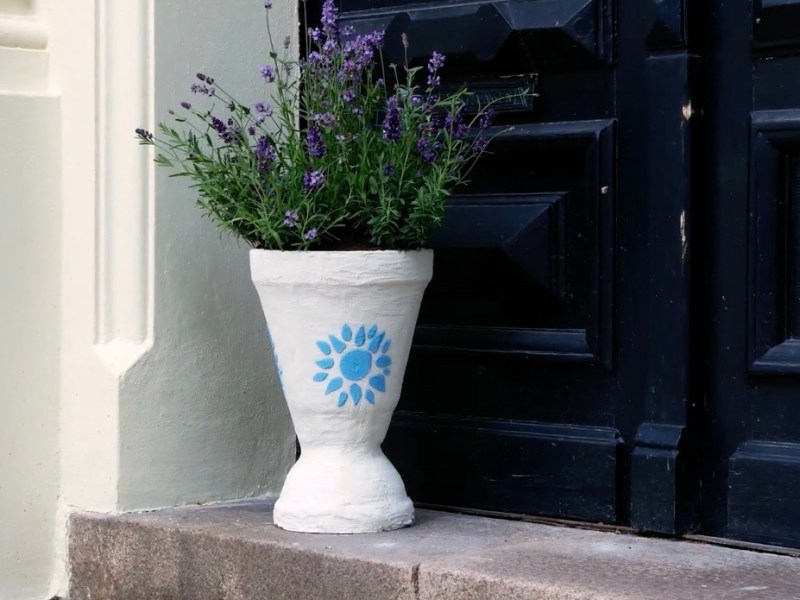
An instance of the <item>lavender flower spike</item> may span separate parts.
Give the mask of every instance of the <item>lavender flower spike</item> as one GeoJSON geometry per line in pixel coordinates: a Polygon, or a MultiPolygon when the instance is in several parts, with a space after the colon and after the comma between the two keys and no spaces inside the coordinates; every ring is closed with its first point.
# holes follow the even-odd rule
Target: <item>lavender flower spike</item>
{"type": "Polygon", "coordinates": [[[296,212],[288,209],[285,213],[284,225],[288,228],[295,228],[299,220],[299,216],[296,212]]]}
{"type": "Polygon", "coordinates": [[[304,238],[304,239],[308,241],[312,241],[316,239],[318,234],[317,233],[317,229],[315,228],[311,228],[305,233],[304,238]]]}
{"type": "Polygon", "coordinates": [[[306,136],[307,145],[309,156],[313,158],[320,158],[324,156],[327,150],[322,139],[321,133],[318,127],[312,125],[308,128],[306,136]]]}
{"type": "Polygon", "coordinates": [[[268,83],[274,82],[276,78],[276,73],[273,67],[269,65],[264,65],[260,70],[261,74],[268,83]]]}
{"type": "Polygon", "coordinates": [[[429,73],[434,74],[440,69],[444,66],[445,60],[445,56],[442,54],[434,51],[428,63],[427,69],[429,73]]]}
{"type": "Polygon", "coordinates": [[[323,185],[325,181],[325,177],[322,171],[314,171],[310,170],[306,172],[303,178],[303,184],[306,189],[311,190],[318,188],[323,185]]]}
{"type": "Polygon", "coordinates": [[[398,141],[400,138],[400,131],[402,123],[401,113],[397,96],[392,96],[387,100],[386,107],[386,114],[383,126],[383,138],[388,141],[398,141]]]}
{"type": "Polygon", "coordinates": [[[335,38],[338,33],[338,14],[333,0],[324,0],[322,8],[322,13],[321,22],[323,31],[326,36],[330,38],[335,38]]]}

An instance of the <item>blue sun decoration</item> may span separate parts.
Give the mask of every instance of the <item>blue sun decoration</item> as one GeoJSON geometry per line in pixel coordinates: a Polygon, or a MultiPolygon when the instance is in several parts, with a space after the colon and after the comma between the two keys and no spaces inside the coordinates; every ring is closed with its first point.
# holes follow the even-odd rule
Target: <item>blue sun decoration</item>
{"type": "Polygon", "coordinates": [[[354,405],[358,405],[363,397],[369,404],[375,404],[375,393],[386,391],[386,377],[390,375],[391,357],[387,354],[392,342],[386,338],[386,331],[380,332],[375,324],[367,330],[362,324],[354,333],[351,327],[345,323],[341,330],[341,336],[329,335],[327,340],[317,342],[317,347],[326,357],[316,361],[317,366],[324,369],[313,376],[315,382],[327,382],[325,396],[339,391],[338,406],[343,407],[350,398],[354,405]]]}

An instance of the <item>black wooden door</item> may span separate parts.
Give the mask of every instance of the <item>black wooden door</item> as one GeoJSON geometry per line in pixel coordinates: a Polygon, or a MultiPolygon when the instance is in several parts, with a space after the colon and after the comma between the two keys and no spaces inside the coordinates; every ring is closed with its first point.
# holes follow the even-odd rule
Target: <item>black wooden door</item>
{"type": "Polygon", "coordinates": [[[703,482],[702,525],[709,534],[800,548],[800,55],[800,0],[760,0],[732,2],[710,0],[702,13],[703,42],[697,49],[709,57],[705,89],[707,160],[700,165],[707,184],[698,200],[694,255],[705,260],[696,266],[706,276],[698,286],[709,302],[703,318],[698,319],[697,338],[708,342],[698,346],[698,397],[704,400],[702,459],[703,482]]]}
{"type": "Polygon", "coordinates": [[[469,186],[452,199],[443,228],[430,241],[436,249],[435,274],[424,301],[400,406],[383,449],[401,471],[413,499],[426,504],[597,521],[668,533],[688,531],[800,547],[800,307],[800,162],[800,48],[800,0],[481,0],[339,0],[343,19],[360,31],[385,30],[388,61],[402,61],[400,32],[409,34],[411,55],[422,63],[433,50],[449,55],[444,80],[466,82],[487,98],[532,80],[538,94],[533,104],[511,103],[502,106],[500,135],[469,186]]]}
{"type": "Polygon", "coordinates": [[[424,503],[634,524],[649,529],[675,531],[686,517],[675,491],[685,469],[681,455],[687,421],[688,339],[686,217],[689,167],[688,86],[690,68],[681,3],[636,0],[340,0],[343,19],[360,31],[385,30],[388,61],[401,62],[400,32],[408,33],[411,56],[422,62],[434,50],[447,54],[446,81],[467,81],[486,98],[533,80],[538,94],[532,106],[513,102],[503,107],[500,128],[515,126],[499,136],[469,187],[452,200],[443,228],[430,242],[436,248],[435,275],[424,302],[400,407],[384,448],[404,476],[411,496],[424,503]]]}

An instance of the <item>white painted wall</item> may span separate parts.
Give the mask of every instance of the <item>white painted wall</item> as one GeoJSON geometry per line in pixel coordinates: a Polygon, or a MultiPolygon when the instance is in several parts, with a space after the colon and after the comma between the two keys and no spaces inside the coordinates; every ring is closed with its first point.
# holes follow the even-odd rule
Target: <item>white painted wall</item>
{"type": "MultiPolygon", "coordinates": [[[[258,70],[266,58],[261,0],[188,0],[120,2],[116,0],[0,0],[0,201],[1,221],[0,371],[0,600],[41,600],[66,591],[66,517],[74,509],[115,512],[245,497],[277,491],[294,457],[294,437],[266,340],[265,325],[248,272],[247,249],[222,236],[201,216],[185,183],[156,172],[146,150],[135,143],[133,129],[167,118],[166,110],[187,97],[193,73],[204,70],[253,99],[264,96],[258,70]],[[31,59],[30,51],[12,59],[2,43],[3,13],[18,18],[35,10],[41,19],[24,23],[45,40],[51,69],[31,59]]],[[[277,40],[297,31],[293,2],[274,3],[277,40]]]]}
{"type": "Polygon", "coordinates": [[[59,312],[59,229],[58,164],[59,136],[57,99],[39,94],[26,96],[4,92],[0,81],[0,128],[7,143],[0,144],[0,282],[0,458],[0,599],[9,600],[45,597],[49,587],[53,560],[53,531],[58,493],[57,441],[58,437],[59,312]]]}
{"type": "Polygon", "coordinates": [[[58,422],[60,226],[59,176],[60,135],[58,98],[48,91],[48,60],[45,30],[29,2],[0,0],[0,132],[0,268],[0,599],[19,600],[47,597],[54,563],[53,536],[58,493],[58,422]]]}
{"type": "MultiPolygon", "coordinates": [[[[170,178],[165,170],[155,173],[153,312],[154,344],[144,361],[140,361],[123,377],[120,399],[120,509],[134,509],[245,496],[278,490],[294,457],[294,438],[267,342],[266,327],[249,273],[247,248],[221,234],[198,210],[186,180],[170,178]]],[[[220,3],[216,0],[156,2],[154,103],[156,121],[169,120],[168,108],[178,109],[181,99],[201,104],[188,90],[198,71],[213,75],[219,84],[245,101],[265,100],[268,91],[258,70],[268,61],[263,2],[248,0],[220,3]]],[[[271,15],[282,41],[288,24],[294,22],[289,1],[271,15]]],[[[128,136],[135,123],[129,120],[125,132],[128,136]]]]}

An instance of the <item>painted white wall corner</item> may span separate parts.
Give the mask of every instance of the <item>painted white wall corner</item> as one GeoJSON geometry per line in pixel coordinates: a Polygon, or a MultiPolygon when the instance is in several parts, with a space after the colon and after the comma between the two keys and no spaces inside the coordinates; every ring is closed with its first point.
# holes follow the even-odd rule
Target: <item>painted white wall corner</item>
{"type": "MultiPolygon", "coordinates": [[[[222,236],[198,211],[185,182],[155,171],[150,153],[135,142],[133,130],[168,118],[167,109],[186,99],[195,71],[205,71],[254,102],[268,95],[257,70],[268,60],[262,2],[251,0],[188,0],[124,2],[113,0],[0,0],[0,125],[7,132],[0,147],[4,249],[0,261],[5,293],[0,296],[3,311],[2,362],[10,374],[0,385],[0,449],[13,448],[10,460],[0,451],[0,530],[19,534],[0,537],[0,596],[5,600],[41,600],[67,591],[66,548],[68,515],[75,510],[117,512],[254,496],[278,491],[294,457],[294,436],[267,343],[263,317],[248,271],[247,248],[222,236]],[[29,48],[19,49],[19,39],[29,39],[29,48]],[[8,35],[8,22],[19,26],[8,35]]],[[[275,3],[272,16],[276,35],[298,37],[295,3],[275,3]]]]}
{"type": "Polygon", "coordinates": [[[0,2],[0,157],[0,519],[0,597],[4,600],[28,600],[48,597],[54,565],[53,538],[59,484],[58,453],[60,215],[59,183],[60,135],[58,97],[49,91],[47,37],[44,26],[29,1],[0,2]]]}

